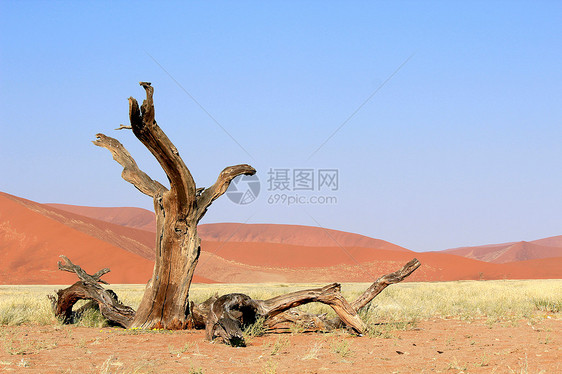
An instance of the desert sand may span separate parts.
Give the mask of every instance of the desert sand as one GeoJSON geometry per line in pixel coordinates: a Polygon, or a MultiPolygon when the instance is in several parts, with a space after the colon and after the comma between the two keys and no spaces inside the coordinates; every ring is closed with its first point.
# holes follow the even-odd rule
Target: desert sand
{"type": "Polygon", "coordinates": [[[556,257],[562,257],[562,242],[557,239],[561,237],[551,237],[530,242],[522,241],[514,243],[509,243],[494,245],[490,245],[471,247],[467,247],[445,250],[446,253],[454,254],[487,262],[498,263],[505,263],[530,260],[533,259],[542,259],[556,257]]]}
{"type": "Polygon", "coordinates": [[[325,334],[320,333],[271,335],[251,338],[247,348],[235,348],[205,341],[203,331],[192,330],[168,332],[147,332],[105,328],[101,329],[70,326],[26,326],[4,327],[3,333],[9,349],[0,351],[0,369],[17,372],[25,370],[35,372],[98,373],[102,372],[121,373],[137,372],[142,373],[267,373],[411,373],[432,372],[441,373],[558,373],[562,371],[562,335],[554,333],[562,328],[562,321],[545,319],[539,322],[497,323],[492,326],[483,321],[439,320],[421,321],[416,328],[406,331],[393,331],[383,337],[354,337],[345,333],[325,334]]]}

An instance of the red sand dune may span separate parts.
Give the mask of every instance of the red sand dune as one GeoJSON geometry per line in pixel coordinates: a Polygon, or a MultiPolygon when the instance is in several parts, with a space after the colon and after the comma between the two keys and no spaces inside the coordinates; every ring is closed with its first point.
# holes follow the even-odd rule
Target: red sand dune
{"type": "Polygon", "coordinates": [[[420,268],[417,272],[420,270],[425,271],[435,271],[435,275],[432,280],[466,280],[470,279],[474,280],[483,279],[487,280],[494,279],[554,279],[562,277],[562,257],[524,261],[502,264],[490,263],[443,253],[428,252],[426,253],[419,253],[417,257],[425,265],[425,269],[420,268]]]}
{"type": "Polygon", "coordinates": [[[524,241],[513,243],[504,243],[504,244],[457,248],[444,251],[444,252],[487,262],[498,263],[506,263],[538,259],[542,259],[554,257],[562,257],[562,246],[546,246],[538,243],[551,244],[556,244],[556,239],[561,237],[554,237],[528,242],[524,241]]]}
{"type": "MultiPolygon", "coordinates": [[[[463,257],[447,252],[416,253],[384,241],[339,231],[303,226],[281,225],[248,225],[231,223],[201,225],[202,251],[194,282],[291,282],[372,281],[381,275],[397,270],[415,256],[424,264],[408,280],[413,281],[441,281],[465,279],[495,279],[562,278],[562,257],[505,263],[491,263],[463,257]]],[[[110,212],[111,208],[93,208],[40,204],[6,194],[0,193],[0,251],[2,258],[0,265],[0,284],[67,284],[76,281],[75,275],[59,271],[56,267],[59,254],[64,254],[91,273],[107,266],[113,270],[106,277],[110,283],[145,283],[152,274],[154,252],[154,233],[130,227],[145,224],[135,218],[135,213],[148,218],[146,210],[125,207],[126,213],[110,212]],[[90,217],[80,215],[84,210],[90,217]],[[116,224],[106,221],[121,222],[116,224]]],[[[537,243],[551,238],[531,242],[503,244],[512,249],[501,253],[504,259],[522,252],[526,257],[538,256],[537,251],[544,255],[546,247],[537,243]]],[[[497,251],[497,246],[483,246],[483,251],[497,251]]]]}
{"type": "MultiPolygon", "coordinates": [[[[75,275],[58,270],[57,263],[62,253],[91,273],[106,267],[112,271],[103,278],[110,283],[146,283],[152,275],[153,262],[139,255],[84,232],[79,229],[94,231],[106,230],[108,238],[120,239],[120,244],[128,246],[138,240],[124,235],[132,233],[126,228],[114,225],[123,231],[112,232],[110,226],[104,227],[105,222],[97,221],[78,216],[66,217],[56,210],[30,201],[0,192],[0,252],[2,256],[0,263],[0,284],[65,284],[74,283],[77,279],[75,275]]],[[[138,235],[142,230],[133,230],[138,235]]]]}
{"type": "MultiPolygon", "coordinates": [[[[422,265],[407,281],[443,281],[466,280],[515,279],[548,279],[561,278],[562,258],[557,258],[527,261],[508,264],[496,264],[483,262],[458,256],[441,253],[418,253],[414,254],[397,251],[388,251],[380,250],[373,261],[353,264],[341,264],[323,267],[290,267],[284,268],[275,266],[249,265],[230,259],[226,259],[207,251],[203,251],[196,271],[199,275],[210,278],[220,283],[289,282],[371,282],[380,276],[397,270],[414,257],[418,258],[422,265]]],[[[245,243],[235,243],[241,248],[245,243]]]]}
{"type": "Polygon", "coordinates": [[[62,204],[43,204],[60,210],[69,212],[86,217],[119,225],[147,231],[151,231],[155,232],[155,214],[152,212],[145,209],[133,207],[91,207],[62,204]]]}
{"type": "MultiPolygon", "coordinates": [[[[334,247],[336,246],[374,248],[389,250],[411,251],[383,240],[370,238],[362,235],[317,227],[293,225],[266,224],[218,223],[216,224],[203,224],[199,226],[199,234],[202,240],[217,242],[229,241],[234,242],[279,243],[306,246],[334,247]]],[[[155,217],[154,213],[144,209],[127,207],[122,208],[88,207],[60,204],[44,204],[52,207],[83,216],[123,226],[155,232],[155,217]]]]}
{"type": "Polygon", "coordinates": [[[557,247],[562,248],[562,235],[551,237],[532,241],[531,243],[544,246],[553,247],[557,247]]]}
{"type": "Polygon", "coordinates": [[[237,242],[224,242],[202,241],[203,250],[229,260],[248,265],[267,267],[298,268],[325,267],[340,265],[357,265],[363,263],[383,260],[387,253],[398,252],[402,254],[404,258],[413,258],[416,254],[408,252],[358,247],[320,246],[316,247],[275,243],[237,242]]]}
{"type": "Polygon", "coordinates": [[[383,240],[370,238],[362,235],[317,227],[277,224],[252,224],[230,223],[217,223],[215,224],[204,224],[199,227],[200,236],[205,240],[218,242],[227,240],[231,242],[277,243],[294,245],[320,247],[359,247],[410,252],[412,251],[383,240]]]}
{"type": "Polygon", "coordinates": [[[19,199],[19,203],[32,210],[72,228],[95,238],[99,239],[153,261],[154,254],[155,233],[114,224],[90,218],[66,211],[59,210],[51,205],[49,206],[32,202],[24,199],[19,199]]]}

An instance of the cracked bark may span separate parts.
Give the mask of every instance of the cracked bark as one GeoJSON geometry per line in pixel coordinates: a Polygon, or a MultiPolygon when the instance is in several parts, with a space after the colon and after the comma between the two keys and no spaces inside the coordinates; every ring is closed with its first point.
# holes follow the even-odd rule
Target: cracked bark
{"type": "MultiPolygon", "coordinates": [[[[103,134],[97,134],[94,144],[107,149],[112,153],[113,157],[123,168],[122,177],[143,193],[153,198],[157,224],[155,249],[156,257],[154,270],[131,326],[141,328],[181,329],[186,328],[189,314],[189,292],[194,270],[197,264],[200,252],[200,239],[197,232],[197,225],[213,201],[224,193],[232,180],[239,175],[253,175],[257,171],[249,165],[239,165],[228,167],[221,172],[215,184],[205,189],[197,188],[194,180],[177,149],[156,122],[153,99],[154,88],[147,82],[140,82],[146,93],[146,98],[141,107],[133,97],[129,98],[129,116],[132,132],[136,137],[154,156],[166,174],[170,185],[169,189],[140,170],[132,157],[119,141],[103,134]]],[[[124,130],[129,126],[121,126],[124,130]]]]}
{"type": "MultiPolygon", "coordinates": [[[[173,143],[156,123],[153,99],[154,88],[147,82],[139,82],[147,94],[141,107],[133,97],[128,98],[130,126],[120,126],[118,130],[131,129],[136,138],[151,152],[166,174],[170,187],[166,187],[140,170],[134,159],[120,142],[103,134],[97,134],[94,144],[109,150],[115,160],[123,167],[122,178],[153,199],[156,221],[155,265],[151,279],[147,285],[139,307],[136,313],[130,308],[125,311],[126,318],[105,313],[106,318],[117,322],[126,327],[178,329],[191,328],[206,328],[207,338],[212,340],[218,337],[231,345],[245,345],[241,329],[259,318],[264,318],[266,329],[282,331],[285,324],[298,324],[310,330],[327,330],[344,326],[356,334],[362,334],[366,328],[357,313],[387,286],[402,280],[419,267],[420,263],[415,258],[397,272],[383,276],[374,282],[361,297],[350,304],[341,294],[339,284],[335,283],[321,288],[299,291],[266,300],[252,300],[248,295],[234,294],[214,297],[199,305],[189,302],[189,291],[193,275],[200,253],[200,239],[197,232],[197,225],[213,201],[225,193],[232,179],[240,175],[254,175],[256,170],[245,164],[227,167],[219,175],[215,183],[208,188],[198,188],[190,172],[173,143]],[[320,302],[331,306],[338,317],[330,320],[324,315],[307,314],[292,308],[311,302],[320,302]]],[[[81,272],[68,261],[60,270],[74,270],[84,284],[76,283],[69,297],[59,295],[58,300],[69,300],[68,304],[60,306],[59,315],[71,313],[74,298],[91,298],[97,301],[103,314],[114,302],[106,296],[94,298],[85,290],[84,283],[99,293],[103,288],[97,284],[105,269],[91,276],[81,272]]]]}

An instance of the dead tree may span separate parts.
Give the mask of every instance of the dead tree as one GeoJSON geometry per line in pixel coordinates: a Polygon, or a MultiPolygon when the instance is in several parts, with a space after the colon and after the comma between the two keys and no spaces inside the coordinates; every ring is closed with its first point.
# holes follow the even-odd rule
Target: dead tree
{"type": "Polygon", "coordinates": [[[197,232],[197,225],[213,201],[225,193],[232,179],[240,175],[255,175],[255,169],[246,164],[227,167],[220,173],[216,182],[208,188],[197,188],[194,180],[176,148],[156,123],[153,101],[153,88],[149,82],[139,82],[146,92],[146,98],[140,108],[135,98],[129,97],[129,113],[131,128],[134,134],[154,156],[165,172],[170,184],[169,189],[151,178],[139,169],[135,161],[119,141],[99,133],[94,144],[109,149],[116,161],[123,166],[122,177],[143,193],[153,198],[156,220],[156,256],[154,270],[131,326],[141,328],[182,329],[186,327],[189,314],[189,291],[193,275],[200,253],[200,239],[197,232]]]}
{"type": "Polygon", "coordinates": [[[99,283],[108,284],[100,278],[111,270],[106,267],[92,275],[88,274],[77,265],[73,264],[67,257],[61,256],[65,262],[59,261],[58,266],[60,270],[76,273],[80,280],[68,288],[59,290],[55,296],[48,296],[52,303],[53,310],[56,317],[61,319],[65,323],[73,323],[87,310],[91,308],[97,308],[106,319],[110,321],[126,328],[129,327],[136,312],[131,308],[122,304],[115,293],[109,289],[104,289],[99,283]],[[78,300],[92,300],[76,311],[73,311],[73,307],[78,300]]]}
{"type": "MultiPolygon", "coordinates": [[[[109,150],[115,159],[123,168],[122,177],[143,193],[153,198],[156,220],[155,266],[152,277],[147,285],[139,307],[136,313],[130,308],[123,306],[98,284],[105,269],[91,276],[67,261],[70,266],[82,280],[66,290],[59,291],[57,303],[57,313],[68,316],[77,297],[89,298],[98,302],[104,316],[128,328],[148,328],[183,329],[191,327],[205,328],[208,339],[212,340],[218,337],[231,344],[243,346],[242,328],[258,318],[263,318],[269,330],[282,330],[287,323],[299,323],[313,329],[328,329],[345,326],[358,335],[365,331],[365,326],[356,313],[389,284],[399,282],[421,265],[415,258],[399,271],[380,278],[356,301],[350,303],[340,294],[340,285],[335,283],[322,288],[300,291],[266,300],[253,300],[247,295],[233,294],[212,298],[198,305],[189,302],[189,290],[200,252],[200,239],[197,232],[197,225],[213,201],[225,193],[231,181],[238,175],[255,175],[255,169],[245,164],[227,167],[219,175],[216,182],[208,188],[198,188],[189,170],[180,156],[178,151],[156,122],[153,101],[153,88],[149,82],[139,82],[146,92],[146,98],[140,108],[135,98],[129,97],[129,108],[130,126],[121,125],[119,129],[131,129],[133,133],[154,156],[165,172],[170,184],[169,189],[140,170],[135,161],[120,142],[103,134],[97,134],[94,144],[109,150]],[[331,306],[338,318],[329,320],[326,316],[307,315],[291,308],[310,302],[320,302],[331,306]]],[[[58,265],[63,270],[67,270],[65,266],[58,265]]]]}

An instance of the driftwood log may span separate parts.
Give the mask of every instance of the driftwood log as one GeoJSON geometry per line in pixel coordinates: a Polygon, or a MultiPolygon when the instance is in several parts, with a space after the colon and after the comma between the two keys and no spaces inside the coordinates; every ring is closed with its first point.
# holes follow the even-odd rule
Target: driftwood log
{"type": "MultiPolygon", "coordinates": [[[[421,265],[417,259],[413,259],[397,271],[380,277],[361,295],[354,301],[350,303],[342,296],[340,284],[335,283],[319,288],[293,292],[265,300],[255,300],[244,294],[236,293],[212,297],[199,305],[191,302],[187,328],[206,329],[206,339],[212,341],[216,339],[233,346],[245,346],[243,330],[262,318],[266,331],[271,332],[288,332],[291,326],[298,325],[306,331],[328,331],[344,327],[354,334],[361,335],[365,332],[366,327],[358,315],[359,311],[369,303],[389,285],[402,281],[421,265]],[[319,302],[330,306],[336,314],[337,318],[328,318],[326,314],[318,315],[305,313],[293,308],[312,302],[319,302]]],[[[99,283],[104,282],[99,278],[110,270],[103,269],[93,275],[89,275],[62,255],[66,263],[59,262],[59,269],[76,273],[81,280],[67,289],[59,290],[56,298],[51,296],[55,313],[67,323],[73,323],[81,311],[72,312],[72,307],[79,299],[88,299],[97,304],[103,316],[109,320],[126,328],[131,327],[136,313],[132,308],[122,305],[113,291],[104,289],[99,283]]]]}
{"type": "Polygon", "coordinates": [[[108,273],[111,269],[105,268],[92,275],[88,274],[77,265],[73,264],[67,257],[61,256],[65,262],[59,261],[58,266],[60,270],[75,273],[80,280],[68,288],[59,290],[55,296],[49,295],[55,316],[60,319],[65,323],[73,323],[88,309],[97,307],[105,318],[114,323],[122,326],[126,328],[129,327],[135,314],[134,309],[124,305],[120,302],[117,296],[112,290],[103,288],[99,283],[108,283],[100,279],[103,275],[108,273]],[[73,311],[73,307],[78,300],[92,300],[76,311],[73,311]]]}

